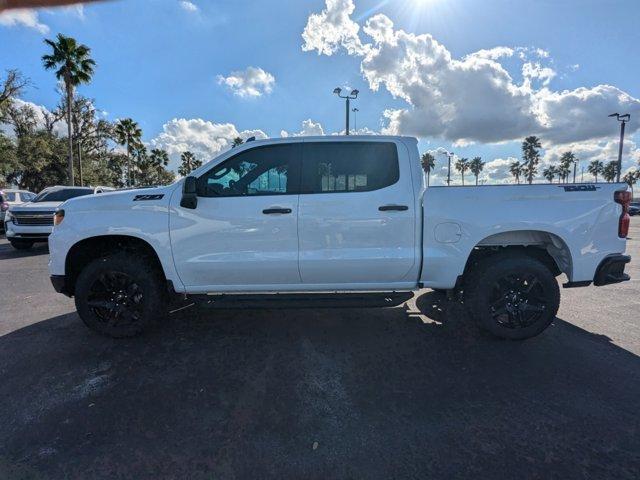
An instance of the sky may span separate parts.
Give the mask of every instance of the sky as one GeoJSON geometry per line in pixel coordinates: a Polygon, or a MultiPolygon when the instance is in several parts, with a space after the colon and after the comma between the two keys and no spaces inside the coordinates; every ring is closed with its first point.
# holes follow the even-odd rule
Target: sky
{"type": "Polygon", "coordinates": [[[62,32],[89,46],[97,65],[92,83],[79,87],[79,93],[94,99],[100,114],[111,121],[129,116],[140,124],[146,144],[167,149],[175,169],[180,152],[190,150],[205,161],[228,148],[233,137],[265,137],[343,133],[345,103],[332,94],[334,88],[358,89],[356,126],[359,132],[418,136],[420,152],[431,151],[437,157],[433,183],[441,183],[446,175],[445,150],[462,157],[481,156],[486,164],[481,180],[500,183],[510,181],[508,165],[521,157],[521,140],[528,135],[540,136],[544,148],[541,170],[569,149],[576,153],[584,168],[592,160],[611,161],[617,158],[619,124],[606,115],[615,112],[631,114],[625,145],[623,171],[640,161],[640,59],[636,46],[640,44],[640,1],[553,0],[524,1],[432,0],[134,0],[116,0],[76,7],[0,13],[0,71],[17,68],[32,81],[22,100],[46,109],[54,109],[60,99],[53,73],[42,68],[40,57],[48,51],[42,40],[62,32]]]}

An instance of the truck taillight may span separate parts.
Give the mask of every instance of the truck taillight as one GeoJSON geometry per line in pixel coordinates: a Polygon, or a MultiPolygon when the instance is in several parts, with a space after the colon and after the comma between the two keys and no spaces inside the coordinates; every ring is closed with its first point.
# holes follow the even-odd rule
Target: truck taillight
{"type": "Polygon", "coordinates": [[[625,190],[623,191],[616,191],[614,194],[614,201],[622,206],[622,212],[619,219],[618,232],[618,236],[621,238],[626,238],[628,234],[630,222],[630,217],[628,212],[631,199],[631,192],[625,190]]]}

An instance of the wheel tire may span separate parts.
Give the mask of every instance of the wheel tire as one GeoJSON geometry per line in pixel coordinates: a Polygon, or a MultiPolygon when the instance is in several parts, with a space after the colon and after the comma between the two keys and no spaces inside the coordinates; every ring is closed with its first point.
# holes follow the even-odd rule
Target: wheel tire
{"type": "Polygon", "coordinates": [[[12,247],[18,250],[27,250],[32,248],[34,244],[34,242],[21,240],[10,240],[12,247]]]}
{"type": "Polygon", "coordinates": [[[75,304],[80,317],[89,328],[103,335],[115,338],[133,337],[140,334],[166,314],[166,294],[162,275],[149,258],[129,253],[118,253],[94,260],[82,270],[76,281],[75,294],[75,304]]]}
{"type": "Polygon", "coordinates": [[[507,252],[493,255],[478,262],[467,276],[465,283],[464,301],[467,312],[480,328],[498,337],[513,340],[522,340],[536,336],[546,329],[554,320],[559,307],[560,293],[557,281],[548,267],[538,260],[520,252],[507,252]]]}

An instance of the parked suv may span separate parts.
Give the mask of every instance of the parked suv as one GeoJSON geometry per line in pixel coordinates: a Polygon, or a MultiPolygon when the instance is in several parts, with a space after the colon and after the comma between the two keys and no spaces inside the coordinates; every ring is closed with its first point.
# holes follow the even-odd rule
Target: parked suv
{"type": "Polygon", "coordinates": [[[72,198],[104,192],[114,189],[107,187],[75,187],[55,186],[44,189],[30,202],[14,206],[6,212],[4,225],[6,236],[14,248],[21,250],[31,248],[35,242],[46,242],[52,230],[54,223],[54,213],[61,204],[72,198]]]}
{"type": "Polygon", "coordinates": [[[4,230],[5,216],[6,212],[13,206],[31,201],[36,197],[36,194],[25,190],[9,189],[0,190],[0,230],[4,230]]]}

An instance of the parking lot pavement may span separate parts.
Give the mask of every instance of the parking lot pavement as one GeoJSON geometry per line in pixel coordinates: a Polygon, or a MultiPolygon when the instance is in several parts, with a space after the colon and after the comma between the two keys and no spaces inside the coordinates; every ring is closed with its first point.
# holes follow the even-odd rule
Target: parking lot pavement
{"type": "Polygon", "coordinates": [[[634,217],[629,248],[633,281],[609,287],[565,290],[558,320],[539,337],[523,342],[498,341],[480,334],[463,317],[460,306],[426,290],[406,307],[379,309],[244,311],[203,312],[192,308],[178,313],[144,337],[119,341],[103,338],[84,328],[73,309],[73,301],[53,292],[46,271],[47,254],[45,246],[28,253],[17,253],[2,239],[0,245],[0,478],[152,478],[598,478],[639,478],[640,462],[640,222],[634,217]]]}

